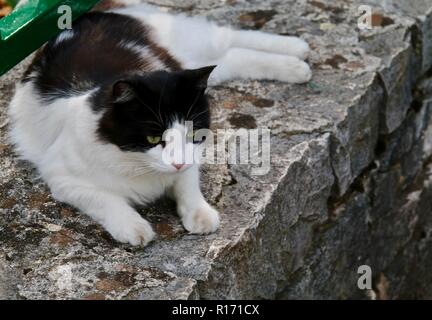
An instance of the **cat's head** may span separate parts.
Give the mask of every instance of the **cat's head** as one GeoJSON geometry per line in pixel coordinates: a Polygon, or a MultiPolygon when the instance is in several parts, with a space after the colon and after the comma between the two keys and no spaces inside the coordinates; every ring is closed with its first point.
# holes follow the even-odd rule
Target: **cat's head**
{"type": "Polygon", "coordinates": [[[150,172],[155,173],[175,173],[183,171],[192,165],[185,157],[188,152],[200,152],[200,145],[204,139],[197,138],[194,134],[197,130],[210,128],[210,110],[205,92],[209,75],[216,66],[211,66],[199,69],[177,71],[173,72],[162,71],[140,74],[126,75],[101,88],[93,97],[93,108],[102,110],[103,114],[100,120],[97,132],[99,139],[106,143],[115,145],[124,155],[127,160],[139,167],[142,173],[150,172]],[[187,120],[192,122],[194,128],[186,126],[187,120]],[[182,140],[172,139],[173,133],[175,137],[181,136],[182,140]],[[172,140],[167,141],[168,136],[172,140]]]}

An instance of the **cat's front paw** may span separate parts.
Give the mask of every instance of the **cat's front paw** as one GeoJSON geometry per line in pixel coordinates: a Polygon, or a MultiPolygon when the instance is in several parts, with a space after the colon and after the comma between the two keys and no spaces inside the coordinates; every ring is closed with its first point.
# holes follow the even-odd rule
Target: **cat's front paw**
{"type": "Polygon", "coordinates": [[[137,214],[133,214],[129,215],[125,215],[121,220],[111,221],[106,227],[107,231],[111,234],[113,238],[120,242],[124,243],[128,243],[135,246],[141,245],[144,246],[154,239],[155,234],[150,224],[146,220],[142,218],[137,214]]]}
{"type": "Polygon", "coordinates": [[[187,213],[186,215],[183,215],[183,224],[186,230],[191,233],[198,234],[206,234],[214,232],[219,228],[220,221],[218,212],[209,205],[206,205],[187,213]]]}

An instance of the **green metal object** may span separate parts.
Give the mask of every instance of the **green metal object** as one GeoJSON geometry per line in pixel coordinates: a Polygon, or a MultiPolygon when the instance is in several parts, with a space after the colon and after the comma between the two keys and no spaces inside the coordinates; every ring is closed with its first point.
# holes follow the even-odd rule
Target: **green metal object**
{"type": "MultiPolygon", "coordinates": [[[[0,20],[0,75],[5,73],[42,45],[51,38],[62,31],[59,27],[58,21],[65,13],[65,11],[59,11],[59,6],[66,5],[71,8],[72,16],[72,20],[74,20],[91,9],[91,8],[101,0],[26,0],[17,5],[12,12],[12,13],[0,20]]],[[[7,1],[12,3],[18,1],[7,1]]]]}
{"type": "Polygon", "coordinates": [[[19,1],[20,0],[6,0],[6,4],[7,2],[10,6],[15,7],[16,5],[19,1]]]}

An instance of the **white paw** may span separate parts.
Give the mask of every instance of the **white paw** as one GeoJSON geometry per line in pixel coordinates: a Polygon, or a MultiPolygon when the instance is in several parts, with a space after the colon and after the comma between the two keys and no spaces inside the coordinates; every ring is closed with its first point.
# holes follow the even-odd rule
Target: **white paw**
{"type": "Polygon", "coordinates": [[[310,47],[309,47],[308,43],[303,40],[299,38],[296,38],[297,40],[294,46],[290,48],[292,54],[302,60],[308,59],[307,58],[308,56],[310,51],[310,47]]]}
{"type": "Polygon", "coordinates": [[[283,81],[291,83],[304,83],[309,81],[312,76],[312,72],[308,64],[295,57],[285,57],[285,61],[284,61],[282,66],[278,69],[277,74],[274,79],[278,80],[283,81]]]}
{"type": "Polygon", "coordinates": [[[302,60],[304,60],[308,57],[310,50],[309,44],[302,39],[297,37],[285,36],[279,36],[278,40],[275,44],[272,49],[277,53],[296,57],[302,60]]]}
{"type": "Polygon", "coordinates": [[[116,219],[116,221],[111,221],[109,225],[105,225],[107,230],[117,241],[124,243],[128,243],[135,246],[141,245],[144,246],[154,239],[155,234],[152,228],[148,222],[137,214],[126,214],[120,219],[116,219]]]}
{"type": "Polygon", "coordinates": [[[203,206],[200,208],[193,210],[193,212],[189,212],[185,215],[183,215],[183,224],[186,230],[191,233],[198,234],[206,234],[214,232],[218,229],[220,222],[219,216],[218,212],[207,204],[208,205],[203,206]]]}
{"type": "Polygon", "coordinates": [[[304,83],[309,81],[312,77],[312,72],[308,64],[302,61],[298,61],[300,62],[294,67],[293,73],[295,77],[294,83],[304,83]]]}

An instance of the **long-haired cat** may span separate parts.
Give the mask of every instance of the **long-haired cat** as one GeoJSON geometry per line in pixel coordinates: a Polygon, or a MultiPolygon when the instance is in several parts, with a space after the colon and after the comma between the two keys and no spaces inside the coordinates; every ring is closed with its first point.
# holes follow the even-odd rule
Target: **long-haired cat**
{"type": "MultiPolygon", "coordinates": [[[[132,205],[149,203],[167,192],[174,198],[185,229],[192,233],[204,234],[216,231],[219,225],[219,214],[204,199],[199,187],[199,165],[163,161],[162,156],[165,145],[161,135],[168,129],[175,128],[185,135],[190,135],[184,121],[193,121],[193,130],[210,127],[210,111],[205,92],[208,82],[217,83],[231,79],[267,79],[298,83],[308,82],[312,73],[304,61],[309,51],[308,45],[299,38],[274,35],[256,31],[242,31],[216,25],[201,18],[193,18],[161,12],[152,7],[142,5],[108,12],[94,12],[84,15],[75,22],[72,30],[66,30],[49,42],[40,50],[17,88],[10,106],[11,131],[10,138],[22,158],[32,162],[48,184],[55,199],[70,204],[95,219],[118,241],[135,245],[146,245],[155,235],[150,224],[137,213],[132,205]]],[[[190,141],[178,148],[199,149],[202,141],[190,141]]]]}

